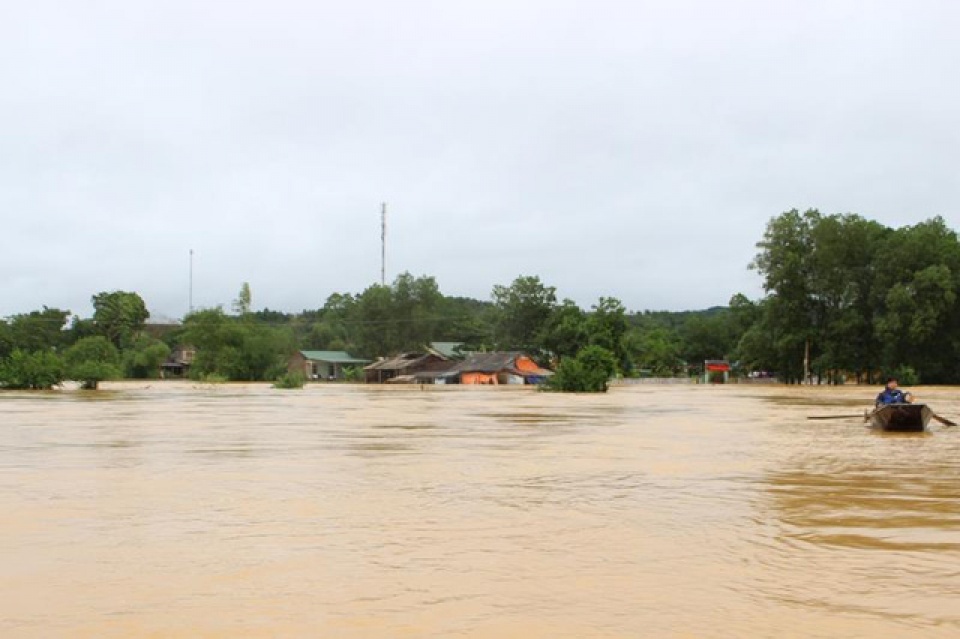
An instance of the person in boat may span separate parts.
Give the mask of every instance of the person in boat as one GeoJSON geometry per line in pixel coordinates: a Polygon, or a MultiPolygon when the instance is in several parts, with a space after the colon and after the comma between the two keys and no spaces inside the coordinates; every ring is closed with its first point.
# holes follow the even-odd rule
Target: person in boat
{"type": "Polygon", "coordinates": [[[878,407],[889,404],[907,403],[911,403],[913,398],[911,393],[901,390],[898,385],[898,380],[894,377],[889,377],[886,381],[884,390],[877,396],[876,403],[878,407]]]}

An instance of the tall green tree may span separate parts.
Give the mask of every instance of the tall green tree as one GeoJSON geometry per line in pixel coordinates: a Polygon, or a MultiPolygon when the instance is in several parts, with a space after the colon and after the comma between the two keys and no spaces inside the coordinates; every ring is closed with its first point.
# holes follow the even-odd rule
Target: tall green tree
{"type": "Polygon", "coordinates": [[[822,307],[814,297],[813,240],[813,228],[822,219],[818,210],[807,210],[803,214],[794,208],[769,221],[763,237],[757,244],[759,251],[751,264],[763,277],[763,286],[769,297],[766,317],[777,327],[778,337],[776,345],[778,365],[777,369],[787,377],[796,380],[802,380],[807,374],[812,352],[817,346],[815,339],[824,319],[822,307]]]}
{"type": "Polygon", "coordinates": [[[142,298],[136,292],[115,291],[98,293],[91,298],[94,309],[93,320],[98,329],[113,345],[119,349],[126,347],[143,330],[146,321],[149,317],[149,313],[142,298]]]}
{"type": "Polygon", "coordinates": [[[67,345],[69,336],[64,330],[71,311],[43,306],[42,310],[12,316],[8,324],[7,337],[13,349],[17,349],[27,352],[34,352],[44,350],[56,350],[61,349],[67,345]]]}
{"type": "Polygon", "coordinates": [[[575,302],[566,298],[560,305],[556,306],[545,323],[538,339],[540,346],[551,355],[561,361],[574,356],[589,343],[590,339],[586,315],[575,302]]]}
{"type": "Polygon", "coordinates": [[[601,297],[598,302],[592,308],[592,312],[588,318],[586,327],[591,344],[602,347],[612,353],[617,364],[617,368],[622,372],[629,373],[632,365],[624,344],[624,339],[629,327],[626,317],[626,310],[620,300],[610,297],[601,297]]]}
{"type": "Polygon", "coordinates": [[[496,312],[496,340],[501,349],[539,351],[538,338],[541,334],[556,306],[556,291],[554,287],[546,286],[537,276],[520,276],[509,286],[496,285],[493,289],[492,297],[496,312]]]}

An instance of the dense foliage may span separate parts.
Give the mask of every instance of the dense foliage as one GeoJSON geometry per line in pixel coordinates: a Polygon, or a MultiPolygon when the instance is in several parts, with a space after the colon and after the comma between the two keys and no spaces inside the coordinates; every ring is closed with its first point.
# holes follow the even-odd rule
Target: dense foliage
{"type": "Polygon", "coordinates": [[[584,348],[575,357],[563,359],[557,368],[554,376],[546,383],[546,389],[564,392],[607,392],[609,380],[614,376],[616,370],[616,360],[614,354],[609,350],[601,346],[593,345],[584,348]]]}
{"type": "Polygon", "coordinates": [[[65,351],[65,360],[67,377],[80,382],[83,389],[96,390],[100,381],[121,378],[120,359],[120,353],[111,341],[104,336],[83,337],[65,351]]]}
{"type": "Polygon", "coordinates": [[[846,374],[867,381],[887,372],[912,371],[924,383],[948,383],[960,381],[960,315],[957,307],[960,288],[960,244],[956,235],[940,217],[912,226],[893,229],[855,215],[823,215],[815,210],[789,211],[770,221],[752,265],[762,275],[767,296],[752,311],[755,320],[744,333],[738,354],[750,367],[777,370],[786,381],[811,377],[835,380],[846,374]]]}

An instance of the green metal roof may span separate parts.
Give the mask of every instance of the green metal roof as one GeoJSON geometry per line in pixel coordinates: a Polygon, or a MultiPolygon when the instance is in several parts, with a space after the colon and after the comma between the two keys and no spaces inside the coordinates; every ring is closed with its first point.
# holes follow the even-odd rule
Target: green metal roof
{"type": "Polygon", "coordinates": [[[308,360],[315,361],[319,361],[336,364],[369,364],[371,360],[356,358],[344,351],[309,351],[305,350],[299,352],[308,360]]]}
{"type": "Polygon", "coordinates": [[[462,357],[469,353],[461,353],[458,349],[463,346],[463,342],[431,342],[430,347],[445,357],[452,359],[455,358],[462,357]]]}

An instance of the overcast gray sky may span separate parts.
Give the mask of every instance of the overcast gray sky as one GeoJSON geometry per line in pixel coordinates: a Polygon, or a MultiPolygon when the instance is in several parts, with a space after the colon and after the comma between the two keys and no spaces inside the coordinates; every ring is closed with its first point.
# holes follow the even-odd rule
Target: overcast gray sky
{"type": "Polygon", "coordinates": [[[434,274],[446,293],[488,298],[492,285],[533,273],[584,305],[611,294],[633,309],[688,309],[723,304],[737,291],[759,296],[759,278],[746,268],[767,220],[785,209],[815,207],[826,213],[855,212],[897,227],[941,214],[954,227],[960,219],[960,3],[951,1],[670,1],[296,2],[63,0],[2,3],[0,10],[0,316],[55,305],[86,315],[93,292],[120,289],[138,291],[154,314],[181,317],[188,305],[188,250],[194,248],[194,305],[230,304],[244,280],[251,283],[255,308],[317,309],[332,291],[359,291],[379,279],[379,204],[389,202],[388,273],[434,274]]]}

